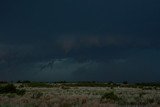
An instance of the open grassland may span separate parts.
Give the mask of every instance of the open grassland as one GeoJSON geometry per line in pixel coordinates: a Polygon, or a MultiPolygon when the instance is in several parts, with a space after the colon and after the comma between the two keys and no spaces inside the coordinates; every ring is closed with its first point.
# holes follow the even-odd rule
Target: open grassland
{"type": "Polygon", "coordinates": [[[5,84],[1,84],[0,93],[0,107],[160,107],[160,89],[158,86],[142,85],[137,85],[132,86],[124,84],[119,85],[102,83],[100,84],[92,83],[89,85],[88,83],[83,84],[59,83],[15,83],[14,85],[15,87],[5,84]]]}

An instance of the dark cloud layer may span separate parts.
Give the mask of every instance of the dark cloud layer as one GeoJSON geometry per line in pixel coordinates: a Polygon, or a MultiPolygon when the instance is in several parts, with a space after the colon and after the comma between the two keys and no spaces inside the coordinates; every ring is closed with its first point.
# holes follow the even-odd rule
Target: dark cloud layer
{"type": "Polygon", "coordinates": [[[84,80],[111,81],[121,81],[125,80],[132,81],[159,81],[158,75],[160,75],[159,70],[160,56],[159,51],[160,53],[160,29],[160,0],[136,0],[132,1],[124,0],[114,0],[110,1],[104,0],[99,1],[97,0],[49,0],[45,1],[41,0],[29,0],[25,1],[19,0],[1,0],[0,3],[0,80],[11,80],[26,79],[46,81],[67,80],[73,81],[84,80]]]}

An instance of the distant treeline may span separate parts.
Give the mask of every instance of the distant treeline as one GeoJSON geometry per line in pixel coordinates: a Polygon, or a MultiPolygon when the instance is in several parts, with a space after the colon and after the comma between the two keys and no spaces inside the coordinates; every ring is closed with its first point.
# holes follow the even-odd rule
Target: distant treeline
{"type": "MultiPolygon", "coordinates": [[[[24,86],[33,87],[51,87],[60,86],[64,85],[62,86],[78,87],[84,87],[82,86],[87,87],[127,87],[140,88],[153,87],[155,88],[160,87],[160,82],[156,82],[144,83],[129,83],[126,81],[124,81],[120,83],[116,83],[111,81],[109,82],[102,82],[90,81],[86,81],[70,82],[65,81],[49,82],[37,82],[26,80],[22,81],[20,80],[15,83],[20,83],[24,85],[24,86]]],[[[1,81],[0,82],[1,83],[9,83],[11,82],[1,81]]]]}

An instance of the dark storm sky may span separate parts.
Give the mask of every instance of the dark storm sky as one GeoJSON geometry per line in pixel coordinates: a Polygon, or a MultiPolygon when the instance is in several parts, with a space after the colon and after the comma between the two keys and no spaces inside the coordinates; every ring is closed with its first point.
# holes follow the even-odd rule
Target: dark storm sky
{"type": "Polygon", "coordinates": [[[160,75],[160,0],[83,0],[0,0],[0,80],[25,80],[50,81],[66,80],[69,81],[91,81],[89,80],[100,81],[160,81],[159,77],[160,75]]]}

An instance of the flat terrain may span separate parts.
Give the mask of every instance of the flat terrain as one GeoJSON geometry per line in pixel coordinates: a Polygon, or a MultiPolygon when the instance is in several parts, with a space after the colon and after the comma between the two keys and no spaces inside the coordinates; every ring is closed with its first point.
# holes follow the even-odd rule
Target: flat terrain
{"type": "Polygon", "coordinates": [[[29,86],[22,84],[14,84],[17,88],[18,89],[23,89],[26,91],[24,95],[18,95],[15,93],[6,93],[0,94],[0,107],[160,107],[160,92],[159,88],[144,87],[140,88],[128,87],[123,86],[106,87],[108,86],[102,87],[92,86],[73,86],[61,84],[59,84],[55,86],[49,85],[49,87],[35,86],[29,86]]]}

